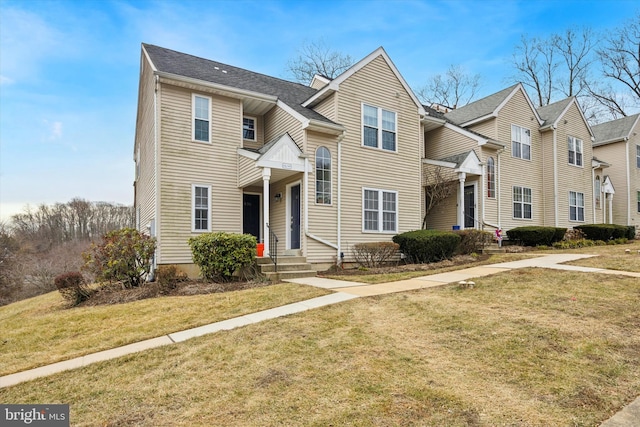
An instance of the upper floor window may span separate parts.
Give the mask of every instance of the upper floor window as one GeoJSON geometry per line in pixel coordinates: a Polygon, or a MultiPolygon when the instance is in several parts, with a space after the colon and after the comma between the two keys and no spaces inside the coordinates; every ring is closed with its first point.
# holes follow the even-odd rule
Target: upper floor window
{"type": "Polygon", "coordinates": [[[255,118],[249,117],[244,117],[243,120],[243,139],[248,140],[254,141],[256,140],[256,136],[255,127],[256,122],[255,118]]]}
{"type": "Polygon", "coordinates": [[[211,203],[211,186],[192,185],[192,231],[210,231],[211,229],[210,219],[211,203]]]}
{"type": "Polygon", "coordinates": [[[601,186],[601,180],[599,175],[597,176],[596,176],[594,185],[595,205],[596,209],[601,207],[601,191],[602,193],[601,186]]]}
{"type": "Polygon", "coordinates": [[[195,141],[210,142],[210,122],[211,98],[194,94],[192,103],[193,125],[193,138],[195,141]]]}
{"type": "Polygon", "coordinates": [[[331,158],[330,151],[325,147],[320,146],[316,151],[316,204],[331,204],[331,158]]]}
{"type": "Polygon", "coordinates": [[[569,219],[572,221],[584,221],[584,193],[569,191],[569,219]]]}
{"type": "Polygon", "coordinates": [[[397,219],[398,215],[397,192],[373,189],[363,189],[363,231],[382,232],[397,232],[397,219]]]}
{"type": "Polygon", "coordinates": [[[532,219],[532,190],[529,188],[514,186],[513,189],[513,217],[521,219],[532,219]]]}
{"type": "Polygon", "coordinates": [[[637,168],[640,168],[640,145],[636,145],[636,160],[637,168]]]}
{"type": "Polygon", "coordinates": [[[363,137],[362,144],[365,146],[377,148],[390,151],[396,151],[396,139],[397,117],[395,112],[390,111],[380,108],[362,104],[362,111],[363,137]]]}
{"type": "Polygon", "coordinates": [[[531,135],[530,130],[516,125],[511,125],[512,149],[512,156],[515,157],[524,159],[531,160],[531,135]]]}
{"type": "Polygon", "coordinates": [[[489,157],[487,160],[487,197],[492,198],[496,197],[495,191],[496,192],[495,169],[495,165],[493,157],[489,157]]]}
{"type": "Polygon", "coordinates": [[[568,163],[577,166],[583,166],[583,141],[577,138],[568,135],[568,163]]]}
{"type": "Polygon", "coordinates": [[[637,191],[637,212],[640,213],[640,191],[637,191]]]}

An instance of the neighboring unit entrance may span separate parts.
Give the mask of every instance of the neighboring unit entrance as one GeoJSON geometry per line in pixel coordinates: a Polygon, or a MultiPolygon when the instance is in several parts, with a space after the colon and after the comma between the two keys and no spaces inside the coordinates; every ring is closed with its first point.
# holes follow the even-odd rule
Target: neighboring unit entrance
{"type": "Polygon", "coordinates": [[[475,228],[475,185],[464,186],[464,228],[475,228]]]}
{"type": "Polygon", "coordinates": [[[289,239],[290,245],[288,249],[300,249],[300,238],[301,220],[300,197],[300,184],[296,184],[288,187],[289,193],[288,202],[289,218],[290,222],[289,239]]]}
{"type": "Polygon", "coordinates": [[[260,243],[260,230],[261,226],[260,221],[260,194],[243,194],[243,233],[253,235],[260,243]]]}

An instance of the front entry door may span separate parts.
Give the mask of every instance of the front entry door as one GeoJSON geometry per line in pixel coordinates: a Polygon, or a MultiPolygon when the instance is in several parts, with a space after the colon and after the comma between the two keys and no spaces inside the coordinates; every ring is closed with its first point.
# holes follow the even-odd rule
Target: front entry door
{"type": "Polygon", "coordinates": [[[289,214],[290,220],[290,249],[300,249],[301,212],[300,205],[300,184],[297,184],[289,187],[289,208],[290,210],[289,214]]]}
{"type": "Polygon", "coordinates": [[[464,186],[464,228],[475,228],[475,185],[464,186]]]}
{"type": "Polygon", "coordinates": [[[259,243],[260,240],[260,195],[256,194],[243,194],[243,233],[254,235],[259,243]]]}

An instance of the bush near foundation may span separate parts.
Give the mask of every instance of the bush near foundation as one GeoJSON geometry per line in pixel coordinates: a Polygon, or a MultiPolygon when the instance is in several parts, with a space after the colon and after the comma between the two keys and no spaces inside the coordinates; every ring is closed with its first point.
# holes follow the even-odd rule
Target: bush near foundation
{"type": "Polygon", "coordinates": [[[380,266],[389,261],[397,252],[399,248],[399,244],[392,242],[368,242],[362,243],[354,244],[352,250],[355,261],[362,267],[375,268],[380,266]]]}
{"type": "Polygon", "coordinates": [[[490,244],[493,240],[493,234],[489,232],[473,229],[467,229],[454,232],[461,237],[461,240],[456,253],[463,254],[480,253],[486,245],[490,244]]]}
{"type": "Polygon", "coordinates": [[[200,267],[201,274],[205,280],[212,281],[229,281],[234,273],[244,267],[248,266],[253,262],[256,255],[256,246],[257,242],[254,236],[247,234],[241,234],[222,232],[217,232],[213,233],[206,233],[189,239],[188,242],[191,248],[194,263],[200,267]]]}
{"type": "Polygon", "coordinates": [[[54,284],[64,299],[72,305],[76,305],[90,297],[92,292],[86,285],[83,275],[79,272],[67,272],[55,277],[54,284]]]}
{"type": "Polygon", "coordinates": [[[156,244],[155,239],[143,234],[133,228],[126,228],[110,232],[104,235],[101,244],[92,244],[90,249],[83,254],[86,269],[93,273],[99,282],[121,282],[124,288],[130,288],[137,287],[143,284],[151,268],[152,258],[155,252],[156,244]]]}
{"type": "Polygon", "coordinates": [[[587,239],[594,240],[599,240],[606,241],[625,238],[631,240],[635,238],[635,226],[627,226],[612,224],[586,224],[584,225],[577,226],[573,228],[580,230],[585,235],[587,239]]]}
{"type": "Polygon", "coordinates": [[[525,246],[551,246],[556,242],[563,240],[567,229],[565,228],[534,226],[525,226],[523,227],[517,227],[507,231],[507,235],[509,239],[520,243],[525,246]]]}
{"type": "Polygon", "coordinates": [[[452,232],[439,231],[435,230],[416,230],[399,234],[393,237],[393,241],[400,245],[400,250],[407,258],[408,262],[413,263],[425,263],[441,261],[452,257],[458,246],[461,240],[460,236],[452,232]]]}

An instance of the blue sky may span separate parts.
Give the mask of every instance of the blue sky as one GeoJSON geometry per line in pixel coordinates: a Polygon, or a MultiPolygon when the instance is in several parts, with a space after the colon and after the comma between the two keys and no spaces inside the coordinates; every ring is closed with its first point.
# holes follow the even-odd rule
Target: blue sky
{"type": "Polygon", "coordinates": [[[444,73],[450,64],[461,64],[467,71],[483,75],[482,97],[506,87],[512,71],[508,62],[522,34],[545,37],[551,33],[588,26],[599,32],[617,27],[640,11],[638,2],[621,0],[599,1],[316,1],[104,1],[0,0],[0,221],[28,205],[69,201],[73,197],[127,204],[133,204],[133,148],[141,42],[150,43],[278,77],[286,77],[286,63],[305,42],[320,40],[357,60],[382,45],[412,88],[423,85],[431,74],[444,73]]]}

